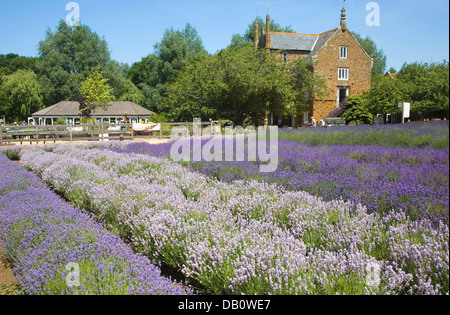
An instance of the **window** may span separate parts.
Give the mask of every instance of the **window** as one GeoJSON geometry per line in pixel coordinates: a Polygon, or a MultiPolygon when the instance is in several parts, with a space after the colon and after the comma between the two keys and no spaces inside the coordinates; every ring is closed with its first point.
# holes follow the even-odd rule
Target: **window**
{"type": "Polygon", "coordinates": [[[288,53],[287,52],[283,52],[283,58],[284,62],[287,62],[288,60],[288,53]]]}
{"type": "Polygon", "coordinates": [[[340,49],[340,58],[345,59],[347,59],[347,46],[341,46],[340,49]]]}
{"type": "Polygon", "coordinates": [[[338,73],[338,80],[349,80],[349,69],[347,68],[339,68],[338,73]]]}

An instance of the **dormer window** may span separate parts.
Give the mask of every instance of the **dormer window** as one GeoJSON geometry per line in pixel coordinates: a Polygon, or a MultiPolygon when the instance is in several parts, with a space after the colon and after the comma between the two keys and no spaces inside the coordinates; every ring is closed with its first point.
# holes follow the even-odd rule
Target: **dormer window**
{"type": "Polygon", "coordinates": [[[340,46],[340,58],[343,59],[347,59],[347,46],[340,46]]]}

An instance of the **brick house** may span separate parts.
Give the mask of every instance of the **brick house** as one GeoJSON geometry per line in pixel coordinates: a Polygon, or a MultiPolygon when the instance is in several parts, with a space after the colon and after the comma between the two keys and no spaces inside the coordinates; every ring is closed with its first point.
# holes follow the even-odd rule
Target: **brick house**
{"type": "MultiPolygon", "coordinates": [[[[328,87],[327,92],[323,99],[311,102],[310,109],[300,117],[292,117],[289,122],[284,121],[283,124],[294,127],[305,126],[311,123],[313,116],[317,122],[326,118],[339,117],[345,109],[346,100],[349,95],[359,95],[370,89],[372,76],[373,60],[359,43],[346,26],[346,16],[345,9],[342,9],[340,27],[321,34],[282,33],[270,31],[270,16],[267,15],[266,27],[261,38],[259,38],[258,21],[255,25],[255,48],[264,49],[279,54],[281,59],[285,62],[291,62],[299,58],[315,62],[311,70],[316,74],[324,78],[328,87]]],[[[271,116],[268,124],[277,124],[278,118],[271,116]]]]}

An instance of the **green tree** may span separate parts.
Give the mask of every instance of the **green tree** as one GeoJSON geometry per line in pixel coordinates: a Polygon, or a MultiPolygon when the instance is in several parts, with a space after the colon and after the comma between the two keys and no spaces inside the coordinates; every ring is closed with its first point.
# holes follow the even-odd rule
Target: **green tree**
{"type": "Polygon", "coordinates": [[[70,27],[64,21],[60,21],[58,26],[56,32],[47,31],[46,38],[39,43],[39,59],[37,63],[37,71],[42,88],[45,104],[53,104],[65,100],[71,100],[75,99],[81,87],[82,82],[93,72],[98,68],[104,69],[110,60],[110,55],[106,41],[102,39],[87,26],[83,25],[70,27]]]}
{"type": "Polygon", "coordinates": [[[198,116],[203,120],[216,119],[224,119],[233,121],[237,125],[242,125],[247,120],[256,125],[263,125],[265,114],[270,111],[285,113],[288,101],[292,99],[294,94],[290,85],[290,77],[287,71],[287,66],[279,61],[276,57],[265,52],[256,52],[251,44],[241,48],[227,48],[216,54],[193,63],[180,74],[177,80],[168,86],[168,95],[162,104],[161,108],[171,120],[189,121],[198,116]]]}
{"type": "Polygon", "coordinates": [[[367,105],[367,111],[374,116],[378,114],[399,113],[402,111],[397,107],[400,102],[408,101],[407,97],[405,97],[405,85],[396,78],[386,77],[378,77],[372,82],[372,86],[370,90],[367,95],[367,105]]]}
{"type": "Polygon", "coordinates": [[[113,100],[112,92],[112,88],[107,83],[108,80],[104,78],[99,70],[97,70],[91,75],[82,83],[82,87],[79,93],[83,96],[85,105],[93,113],[95,119],[95,111],[99,108],[107,110],[113,100]]]}
{"type": "Polygon", "coordinates": [[[155,52],[142,59],[141,62],[136,63],[130,68],[129,77],[134,84],[142,91],[146,99],[144,105],[151,110],[156,111],[166,94],[167,85],[176,80],[179,73],[194,61],[205,58],[208,54],[203,45],[200,37],[194,27],[188,24],[181,30],[175,30],[172,28],[166,30],[161,41],[154,46],[155,52]]]}
{"type": "Polygon", "coordinates": [[[383,50],[378,48],[374,40],[369,37],[363,38],[359,33],[352,33],[357,40],[365,50],[369,56],[373,59],[373,68],[372,70],[373,76],[384,75],[386,71],[387,58],[383,50]]]}
{"type": "Polygon", "coordinates": [[[16,54],[9,54],[5,55],[0,55],[0,75],[9,75],[19,70],[30,70],[34,72],[36,71],[36,66],[37,58],[31,57],[26,57],[20,56],[16,54]]]}
{"type": "Polygon", "coordinates": [[[0,92],[0,116],[5,117],[10,121],[14,120],[19,121],[25,120],[35,112],[43,109],[43,99],[40,86],[37,79],[37,75],[31,70],[18,70],[18,71],[1,79],[0,92]]]}
{"type": "Polygon", "coordinates": [[[446,61],[438,63],[421,63],[417,62],[410,64],[405,64],[399,72],[396,78],[399,83],[403,84],[404,88],[405,100],[411,102],[413,112],[418,112],[431,113],[440,112],[443,116],[448,117],[449,105],[449,63],[446,61]]]}
{"type": "Polygon", "coordinates": [[[120,95],[117,99],[117,100],[122,101],[130,101],[140,105],[144,103],[145,99],[145,97],[142,91],[137,88],[130,79],[125,79],[122,83],[120,87],[120,95]]]}
{"type": "Polygon", "coordinates": [[[369,107],[368,94],[350,96],[347,100],[347,110],[343,113],[342,118],[346,120],[346,124],[373,124],[373,115],[368,110],[369,107]]]}
{"type": "Polygon", "coordinates": [[[325,94],[328,87],[327,86],[325,79],[313,73],[312,68],[314,64],[310,61],[306,61],[300,57],[289,65],[289,71],[291,78],[290,85],[293,89],[293,96],[291,105],[288,111],[289,116],[297,116],[309,108],[311,101],[321,99],[325,94]]]}
{"type": "Polygon", "coordinates": [[[120,64],[116,61],[112,60],[112,61],[108,62],[105,67],[101,69],[103,77],[108,80],[108,84],[112,87],[112,94],[115,99],[119,100],[124,92],[124,85],[126,85],[127,78],[129,70],[128,64],[120,64]]]}

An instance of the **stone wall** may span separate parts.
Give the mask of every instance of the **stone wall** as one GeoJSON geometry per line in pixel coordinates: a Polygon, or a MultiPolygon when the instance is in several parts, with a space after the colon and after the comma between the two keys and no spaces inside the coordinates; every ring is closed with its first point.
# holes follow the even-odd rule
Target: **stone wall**
{"type": "Polygon", "coordinates": [[[369,90],[371,85],[372,69],[373,62],[349,31],[343,31],[339,29],[319,53],[317,57],[317,63],[314,68],[314,72],[325,79],[328,89],[323,101],[317,101],[314,106],[314,117],[319,121],[327,117],[338,105],[338,87],[345,87],[349,89],[349,95],[360,95],[369,90]],[[349,80],[338,80],[338,68],[349,68],[349,80]],[[340,58],[340,46],[347,46],[347,59],[340,58]]]}

